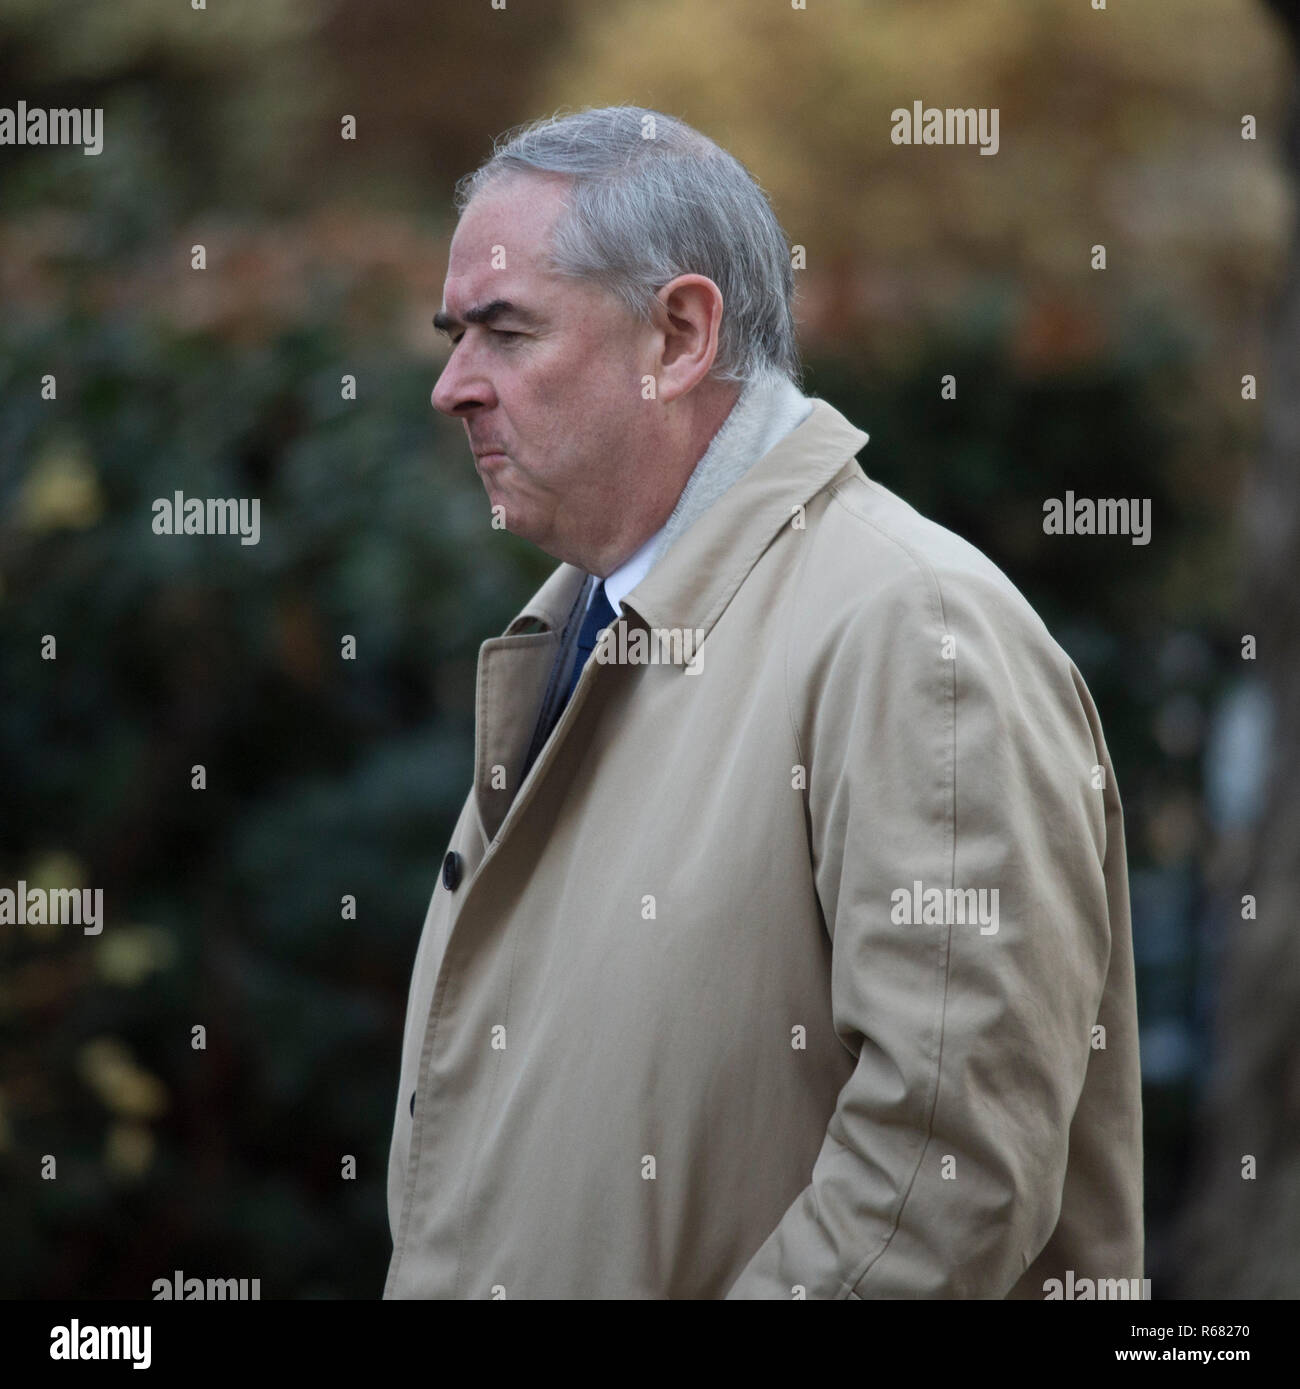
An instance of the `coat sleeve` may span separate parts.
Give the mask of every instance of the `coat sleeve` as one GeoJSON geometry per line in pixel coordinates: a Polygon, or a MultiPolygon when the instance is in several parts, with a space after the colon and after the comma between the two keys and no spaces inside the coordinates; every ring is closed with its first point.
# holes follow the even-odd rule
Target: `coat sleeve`
{"type": "Polygon", "coordinates": [[[1049,1240],[1060,1213],[1071,1121],[1082,1092],[1110,954],[1110,909],[1105,872],[1107,806],[1118,815],[1118,798],[1104,744],[1093,737],[1088,694],[1072,665],[1018,593],[996,572],[946,575],[914,561],[848,610],[833,635],[792,645],[789,680],[792,720],[807,769],[807,816],[813,877],[832,948],[831,1016],[837,1037],[856,1059],[828,1123],[811,1178],[729,1288],[727,1298],[1004,1297],[1049,1240]]]}

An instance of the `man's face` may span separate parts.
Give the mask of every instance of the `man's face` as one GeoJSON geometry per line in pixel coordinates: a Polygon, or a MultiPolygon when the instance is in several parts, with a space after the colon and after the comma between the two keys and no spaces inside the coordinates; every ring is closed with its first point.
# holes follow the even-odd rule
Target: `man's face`
{"type": "Polygon", "coordinates": [[[484,189],[466,208],[452,240],[440,322],[455,345],[431,399],[437,410],[462,419],[491,505],[503,507],[505,527],[556,557],[588,568],[608,549],[639,493],[640,460],[654,409],[641,399],[641,374],[654,371],[654,335],[605,290],[553,272],[545,264],[551,233],[570,183],[566,177],[512,175],[484,189]]]}

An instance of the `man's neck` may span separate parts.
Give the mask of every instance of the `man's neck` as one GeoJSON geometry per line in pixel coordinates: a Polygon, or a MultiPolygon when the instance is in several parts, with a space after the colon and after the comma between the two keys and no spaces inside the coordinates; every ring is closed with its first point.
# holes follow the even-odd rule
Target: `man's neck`
{"type": "Polygon", "coordinates": [[[807,418],[814,405],[791,381],[773,373],[749,382],[701,455],[666,521],[603,578],[609,599],[617,606],[653,568],[670,545],[706,511],[758,461],[807,418]]]}
{"type": "Polygon", "coordinates": [[[685,445],[677,456],[689,459],[689,463],[680,464],[666,475],[671,487],[658,497],[652,510],[642,514],[635,530],[622,536],[608,553],[588,567],[590,572],[603,579],[612,574],[663,528],[677,504],[685,487],[741,396],[742,387],[734,383],[710,383],[696,390],[708,392],[697,404],[685,445]]]}
{"type": "Polygon", "coordinates": [[[808,417],[814,404],[790,379],[773,370],[750,381],[688,480],[658,537],[651,558],[656,563],[660,555],[761,458],[808,417]]]}

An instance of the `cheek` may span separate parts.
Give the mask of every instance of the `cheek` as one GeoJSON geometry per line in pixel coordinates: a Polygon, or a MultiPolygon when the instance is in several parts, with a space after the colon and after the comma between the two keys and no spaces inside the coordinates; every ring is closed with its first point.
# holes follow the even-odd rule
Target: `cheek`
{"type": "Polygon", "coordinates": [[[564,343],[548,342],[511,364],[501,382],[502,395],[521,440],[532,440],[532,457],[537,463],[554,443],[561,456],[551,458],[546,472],[557,479],[567,471],[571,459],[574,473],[591,472],[591,460],[579,463],[579,454],[606,451],[612,441],[623,441],[628,417],[642,410],[642,373],[653,373],[642,343],[630,336],[624,324],[616,330],[564,343]]]}
{"type": "Polygon", "coordinates": [[[638,382],[653,355],[650,351],[645,329],[639,325],[634,328],[622,319],[595,327],[563,354],[565,370],[579,380],[600,381],[608,384],[625,385],[630,381],[638,382]]]}

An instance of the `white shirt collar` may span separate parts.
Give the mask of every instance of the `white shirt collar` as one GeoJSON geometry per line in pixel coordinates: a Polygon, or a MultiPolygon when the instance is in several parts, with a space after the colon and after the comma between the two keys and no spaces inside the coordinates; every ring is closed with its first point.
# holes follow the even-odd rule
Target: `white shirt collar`
{"type": "Polygon", "coordinates": [[[656,545],[663,531],[662,527],[604,580],[606,596],[617,616],[623,612],[622,600],[641,580],[649,571],[654,561],[656,545]]]}

